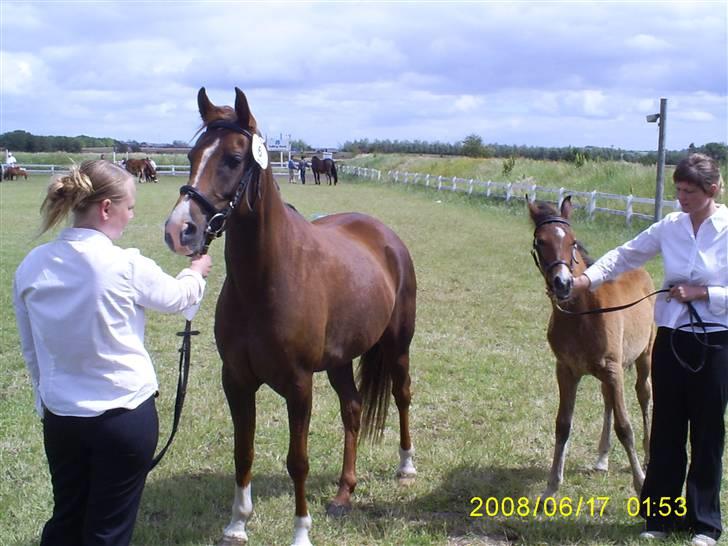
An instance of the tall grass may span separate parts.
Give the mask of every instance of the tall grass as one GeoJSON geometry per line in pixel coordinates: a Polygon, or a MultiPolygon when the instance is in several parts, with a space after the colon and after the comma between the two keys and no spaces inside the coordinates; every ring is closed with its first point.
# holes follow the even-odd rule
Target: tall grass
{"type": "MultiPolygon", "coordinates": [[[[625,503],[632,494],[628,461],[615,439],[609,474],[589,471],[595,459],[602,409],[597,380],[587,377],[580,386],[562,496],[573,498],[610,497],[604,512],[593,516],[471,517],[471,497],[535,498],[545,486],[552,453],[557,394],[553,359],[544,337],[550,309],[543,283],[529,256],[532,229],[524,206],[498,206],[486,201],[410,187],[342,181],[337,187],[281,184],[282,195],[307,217],[351,209],[373,214],[394,228],[411,250],[418,278],[417,328],[411,354],[413,390],[411,421],[419,476],[411,487],[399,487],[393,477],[397,462],[397,421],[393,404],[382,444],[361,444],[354,512],[336,521],[325,517],[325,505],[335,493],[341,462],[343,435],[337,400],[324,375],[316,374],[309,446],[311,467],[306,491],[313,520],[312,540],[317,546],[541,544],[636,544],[641,521],[628,515],[625,503]]],[[[193,340],[192,368],[187,400],[178,437],[162,463],[149,477],[133,542],[137,546],[215,544],[228,520],[233,496],[232,427],[220,383],[220,364],[213,338],[213,305],[224,276],[222,240],[210,247],[215,266],[209,279],[208,294],[194,322],[202,334],[193,340]]],[[[46,178],[33,176],[26,182],[0,183],[0,459],[0,544],[14,546],[37,544],[39,532],[53,505],[42,443],[41,432],[19,348],[10,301],[11,276],[27,250],[54,235],[33,239],[46,178]]],[[[265,386],[259,392],[253,488],[255,511],[249,530],[251,545],[290,544],[294,502],[285,462],[289,434],[284,401],[265,386]]],[[[179,179],[163,177],[159,184],[139,185],[136,214],[120,244],[139,248],[170,273],[176,273],[187,261],[167,251],[162,242],[162,224],[178,194],[179,179]]],[[[176,379],[177,333],[183,317],[149,314],[146,342],[158,371],[162,396],[158,399],[163,441],[169,431],[176,379]]],[[[588,223],[576,220],[573,227],[595,257],[637,232],[611,222],[588,223]]],[[[630,387],[626,392],[634,429],[641,435],[635,396],[630,387]]],[[[663,273],[655,260],[647,266],[658,284],[663,273]]]]}
{"type": "MultiPolygon", "coordinates": [[[[570,190],[590,192],[596,190],[602,192],[654,198],[656,182],[656,167],[618,161],[587,161],[581,166],[573,162],[557,161],[540,161],[522,158],[516,158],[514,167],[508,173],[504,173],[503,158],[480,159],[464,157],[432,156],[409,154],[364,154],[346,162],[353,165],[378,169],[384,171],[395,170],[449,177],[510,182],[525,178],[533,178],[538,185],[555,188],[563,187],[570,190]]],[[[673,199],[672,176],[675,166],[667,166],[665,170],[665,199],[673,199]]],[[[726,165],[721,165],[723,179],[728,179],[726,165]]],[[[721,199],[725,203],[725,193],[721,199]]]]}

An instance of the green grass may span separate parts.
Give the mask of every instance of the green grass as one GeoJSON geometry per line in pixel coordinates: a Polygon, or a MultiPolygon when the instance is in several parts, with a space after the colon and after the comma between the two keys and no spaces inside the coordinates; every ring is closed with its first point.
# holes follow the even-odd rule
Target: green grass
{"type": "MultiPolygon", "coordinates": [[[[337,400],[324,375],[316,375],[310,439],[310,473],[306,489],[313,522],[311,538],[315,545],[480,545],[512,542],[522,544],[636,544],[641,521],[627,515],[626,500],[633,495],[627,458],[615,438],[609,474],[592,473],[602,413],[598,382],[591,377],[581,381],[562,495],[574,498],[610,497],[603,515],[592,517],[470,517],[472,497],[533,498],[544,489],[552,455],[557,393],[553,359],[544,335],[550,310],[542,281],[529,254],[532,231],[523,203],[506,206],[443,192],[387,184],[355,183],[345,179],[336,187],[280,184],[284,197],[306,216],[350,210],[373,214],[394,228],[412,251],[418,278],[418,320],[411,353],[413,389],[411,420],[419,476],[413,486],[399,487],[393,477],[397,462],[397,424],[393,403],[382,444],[360,446],[354,512],[340,521],[325,518],[325,505],[335,493],[340,467],[343,437],[337,400]]],[[[192,369],[186,404],[178,436],[163,462],[149,476],[134,537],[135,546],[215,544],[228,521],[233,494],[232,428],[220,382],[220,364],[212,335],[214,302],[224,276],[222,240],[211,246],[215,267],[209,279],[208,295],[194,324],[202,333],[193,340],[192,369]]],[[[47,177],[31,176],[28,181],[0,183],[0,460],[0,545],[17,546],[35,544],[53,505],[39,421],[34,412],[31,391],[19,349],[10,296],[12,275],[26,251],[55,234],[33,239],[47,177]]],[[[292,487],[285,464],[288,435],[284,401],[265,386],[259,392],[253,491],[255,513],[249,525],[250,545],[290,545],[293,513],[292,487]]],[[[165,249],[161,227],[185,180],[163,177],[159,183],[138,186],[136,215],[119,244],[137,247],[174,275],[187,261],[165,249]]],[[[160,443],[165,440],[170,426],[175,385],[178,339],[174,334],[184,325],[183,317],[149,313],[146,342],[157,367],[162,392],[158,402],[161,425],[160,443]]],[[[577,217],[573,228],[595,257],[635,234],[638,228],[627,229],[617,221],[584,222],[577,217]]],[[[632,423],[641,438],[634,390],[627,388],[632,423]]],[[[656,260],[647,265],[657,284],[661,281],[661,265],[656,260]]]]}
{"type": "MultiPolygon", "coordinates": [[[[419,173],[445,177],[472,178],[484,181],[513,182],[526,178],[533,178],[533,182],[541,186],[559,189],[561,187],[577,191],[590,192],[596,190],[602,192],[653,198],[655,194],[656,178],[656,167],[617,161],[587,161],[581,168],[572,162],[558,161],[539,161],[517,157],[514,169],[507,175],[503,175],[503,158],[482,159],[465,157],[435,156],[427,156],[414,154],[364,154],[346,162],[349,164],[378,169],[385,172],[390,170],[394,171],[419,173]]],[[[665,184],[664,195],[665,199],[673,199],[672,176],[675,167],[667,166],[665,170],[665,184]]],[[[723,179],[727,179],[727,165],[721,165],[723,179]]]]}

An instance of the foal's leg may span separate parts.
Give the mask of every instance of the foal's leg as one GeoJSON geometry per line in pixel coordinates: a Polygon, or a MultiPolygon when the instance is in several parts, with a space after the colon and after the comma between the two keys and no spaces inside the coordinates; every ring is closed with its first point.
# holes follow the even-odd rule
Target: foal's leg
{"type": "Polygon", "coordinates": [[[593,469],[600,471],[608,471],[609,458],[609,454],[611,446],[611,435],[612,425],[613,405],[611,402],[611,397],[606,393],[607,386],[601,382],[601,389],[604,406],[603,423],[598,449],[598,458],[593,469]]]}
{"type": "Polygon", "coordinates": [[[559,403],[556,420],[555,435],[555,444],[552,464],[546,490],[542,493],[543,498],[551,497],[555,494],[563,480],[564,467],[568,441],[572,422],[577,388],[580,378],[574,375],[567,366],[557,360],[556,372],[559,391],[559,403]]]}
{"type": "Polygon", "coordinates": [[[339,397],[341,414],[344,430],[344,448],[343,463],[338,492],[327,508],[327,514],[331,516],[341,516],[351,511],[351,496],[357,484],[356,471],[357,444],[361,421],[362,400],[355,383],[353,375],[353,366],[351,362],[347,364],[327,370],[329,381],[339,397]]]}
{"type": "Polygon", "coordinates": [[[605,392],[607,397],[610,398],[614,407],[615,431],[627,454],[632,471],[634,489],[639,495],[644,481],[644,474],[635,449],[634,434],[630,423],[624,398],[624,377],[621,362],[607,361],[599,378],[606,386],[605,392]]]}
{"type": "Polygon", "coordinates": [[[311,546],[309,531],[311,527],[311,518],[308,511],[305,493],[305,482],[307,478],[309,467],[307,444],[310,421],[312,401],[312,373],[301,372],[292,379],[292,383],[286,395],[289,424],[289,447],[287,459],[287,467],[289,475],[294,482],[295,504],[295,510],[293,546],[311,546]]]}
{"type": "Polygon", "coordinates": [[[223,385],[230,409],[234,427],[234,447],[235,479],[236,487],[231,520],[223,532],[223,545],[245,544],[248,540],[246,526],[253,510],[251,490],[251,471],[254,455],[254,439],[256,420],[255,393],[258,386],[247,386],[232,382],[223,368],[223,385]]]}
{"type": "Polygon", "coordinates": [[[645,467],[649,460],[649,454],[650,432],[651,427],[650,416],[651,390],[651,381],[650,377],[651,371],[651,350],[649,347],[635,360],[636,374],[636,379],[635,388],[642,415],[643,427],[643,444],[645,467]]]}

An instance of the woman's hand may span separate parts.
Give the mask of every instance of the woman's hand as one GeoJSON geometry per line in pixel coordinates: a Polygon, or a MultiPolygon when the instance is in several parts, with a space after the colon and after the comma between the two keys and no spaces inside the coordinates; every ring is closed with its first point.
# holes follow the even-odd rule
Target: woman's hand
{"type": "Polygon", "coordinates": [[[683,303],[696,300],[708,300],[708,291],[707,287],[698,285],[679,284],[673,286],[670,288],[669,297],[683,303]]]}
{"type": "Polygon", "coordinates": [[[212,258],[207,254],[192,257],[189,268],[195,271],[200,274],[203,278],[207,277],[210,271],[212,264],[212,258]]]}
{"type": "Polygon", "coordinates": [[[582,274],[573,278],[573,283],[570,298],[576,298],[580,296],[588,290],[591,284],[590,279],[586,275],[582,274]]]}

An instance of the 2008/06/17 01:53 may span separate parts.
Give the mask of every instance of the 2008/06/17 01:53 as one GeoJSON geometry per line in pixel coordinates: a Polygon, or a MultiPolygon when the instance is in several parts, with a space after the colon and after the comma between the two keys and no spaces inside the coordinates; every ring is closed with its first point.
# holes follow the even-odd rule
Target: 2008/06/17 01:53
{"type": "MultiPolygon", "coordinates": [[[[470,513],[470,517],[518,517],[522,518],[539,516],[568,518],[585,517],[603,517],[607,506],[612,499],[608,496],[584,497],[572,498],[567,496],[557,499],[550,497],[543,499],[539,497],[532,499],[528,497],[488,497],[484,499],[479,496],[475,496],[470,499],[470,504],[474,506],[470,513]]],[[[662,497],[658,499],[640,499],[636,497],[629,497],[626,502],[626,514],[631,517],[638,517],[642,511],[646,516],[655,515],[665,517],[673,515],[679,517],[686,515],[686,502],[684,497],[662,497]]]]}

